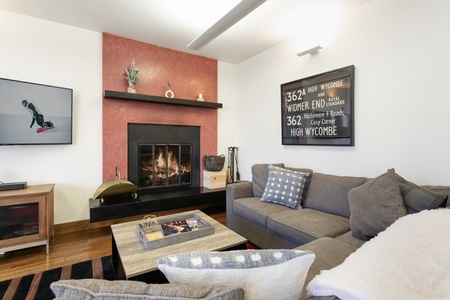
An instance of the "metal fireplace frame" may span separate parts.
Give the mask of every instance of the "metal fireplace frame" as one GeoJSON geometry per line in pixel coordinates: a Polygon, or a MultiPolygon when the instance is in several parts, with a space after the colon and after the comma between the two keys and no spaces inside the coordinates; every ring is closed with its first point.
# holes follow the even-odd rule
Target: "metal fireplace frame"
{"type": "Polygon", "coordinates": [[[191,183],[190,187],[197,187],[201,186],[200,181],[200,126],[198,126],[152,124],[144,124],[128,123],[128,180],[135,184],[143,191],[179,188],[187,188],[184,186],[174,187],[170,186],[164,187],[140,187],[139,152],[139,145],[154,144],[191,144],[193,153],[191,163],[191,183]]]}

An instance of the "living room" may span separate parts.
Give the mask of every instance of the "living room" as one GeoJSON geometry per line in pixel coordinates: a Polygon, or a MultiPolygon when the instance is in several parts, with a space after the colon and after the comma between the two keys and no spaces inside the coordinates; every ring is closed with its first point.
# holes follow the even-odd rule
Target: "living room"
{"type": "MultiPolygon", "coordinates": [[[[321,34],[330,36],[318,55],[299,57],[295,54],[314,45],[317,41],[301,43],[297,40],[290,40],[237,64],[218,61],[218,99],[225,107],[218,110],[218,123],[217,154],[226,154],[228,146],[238,146],[240,150],[240,171],[242,180],[250,180],[250,166],[259,162],[289,162],[294,166],[311,168],[325,173],[376,176],[392,166],[404,177],[420,184],[448,184],[446,150],[449,142],[446,136],[446,112],[449,105],[440,89],[446,85],[448,41],[442,38],[448,25],[444,13],[448,5],[445,1],[413,2],[368,1],[347,14],[333,29],[325,28],[321,34]],[[281,146],[280,101],[280,84],[342,67],[355,64],[355,147],[281,146]]],[[[55,183],[55,224],[89,219],[89,199],[101,183],[112,178],[102,178],[102,41],[102,34],[1,10],[2,33],[3,45],[1,50],[2,78],[12,79],[72,88],[74,92],[73,144],[61,146],[2,146],[0,178],[3,182],[26,181],[30,184],[55,183]]]]}
{"type": "MultiPolygon", "coordinates": [[[[317,30],[316,39],[305,41],[301,34],[299,38],[289,40],[239,63],[217,62],[217,101],[224,104],[217,112],[217,149],[215,154],[226,154],[228,146],[238,146],[240,154],[239,168],[241,180],[251,180],[251,166],[256,163],[269,162],[282,162],[293,167],[305,167],[328,174],[375,177],[393,167],[405,178],[419,184],[448,185],[450,177],[446,171],[450,166],[446,154],[450,143],[447,137],[447,112],[450,108],[448,98],[442,91],[447,85],[450,43],[447,38],[450,25],[447,16],[450,4],[444,0],[422,1],[405,1],[371,0],[356,7],[330,26],[317,30]],[[350,147],[326,146],[286,146],[281,144],[280,99],[280,84],[343,67],[355,65],[355,145],[350,147]],[[324,48],[316,55],[299,57],[295,54],[319,44],[324,48]]],[[[89,200],[100,183],[113,178],[104,178],[104,165],[102,131],[103,80],[102,33],[78,28],[10,12],[0,6],[0,18],[2,42],[0,61],[2,66],[0,77],[11,79],[71,88],[74,92],[73,145],[43,146],[0,146],[0,180],[4,182],[27,181],[29,185],[55,183],[55,224],[89,220],[89,200]]]]}

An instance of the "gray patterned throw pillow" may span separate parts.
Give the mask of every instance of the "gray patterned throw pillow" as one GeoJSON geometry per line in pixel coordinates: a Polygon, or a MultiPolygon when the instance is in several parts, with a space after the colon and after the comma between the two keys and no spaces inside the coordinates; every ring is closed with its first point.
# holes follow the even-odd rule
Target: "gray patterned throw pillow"
{"type": "Polygon", "coordinates": [[[306,180],[309,174],[301,172],[285,169],[270,165],[269,168],[269,173],[267,183],[261,199],[262,202],[268,202],[283,205],[295,209],[301,208],[300,203],[301,205],[302,195],[306,180]]]}

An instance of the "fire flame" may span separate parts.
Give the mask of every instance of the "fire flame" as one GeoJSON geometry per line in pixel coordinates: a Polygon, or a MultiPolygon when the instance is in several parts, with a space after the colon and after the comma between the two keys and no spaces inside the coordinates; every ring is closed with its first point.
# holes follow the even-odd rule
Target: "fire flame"
{"type": "Polygon", "coordinates": [[[177,157],[174,155],[173,151],[167,151],[167,160],[165,156],[165,152],[160,147],[158,154],[153,163],[152,159],[150,159],[146,162],[143,162],[143,169],[149,173],[148,178],[151,180],[157,180],[175,177],[190,172],[190,166],[183,165],[179,165],[177,157]]]}

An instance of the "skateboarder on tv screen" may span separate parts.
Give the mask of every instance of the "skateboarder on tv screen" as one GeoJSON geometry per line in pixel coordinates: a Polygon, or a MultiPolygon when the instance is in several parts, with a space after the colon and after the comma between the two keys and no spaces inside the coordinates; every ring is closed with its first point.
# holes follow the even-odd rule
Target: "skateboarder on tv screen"
{"type": "Polygon", "coordinates": [[[50,121],[44,121],[44,117],[43,115],[37,107],[32,103],[27,101],[28,100],[23,100],[22,102],[22,106],[28,109],[32,117],[32,121],[30,125],[30,128],[32,128],[35,122],[41,127],[44,128],[53,128],[54,126],[52,122],[50,121]]]}

